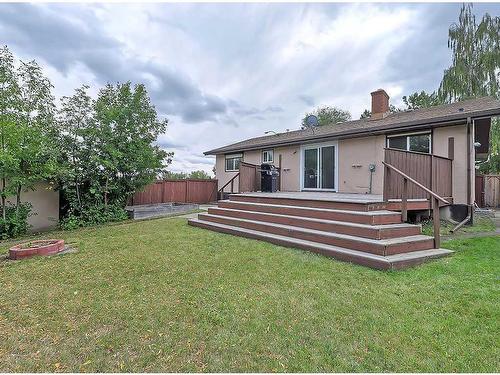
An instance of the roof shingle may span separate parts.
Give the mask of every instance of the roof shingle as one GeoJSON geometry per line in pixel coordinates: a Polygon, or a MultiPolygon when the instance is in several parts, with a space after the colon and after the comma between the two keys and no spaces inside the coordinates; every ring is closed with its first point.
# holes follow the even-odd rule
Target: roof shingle
{"type": "Polygon", "coordinates": [[[433,124],[464,119],[488,115],[500,115],[500,101],[490,97],[484,97],[449,104],[409,111],[392,113],[384,118],[376,120],[364,119],[300,130],[253,138],[245,140],[205,152],[205,155],[211,155],[230,152],[234,152],[292,143],[312,141],[318,139],[332,137],[342,137],[352,135],[368,134],[377,131],[389,131],[396,128],[406,128],[410,129],[415,126],[425,124],[433,124]]]}

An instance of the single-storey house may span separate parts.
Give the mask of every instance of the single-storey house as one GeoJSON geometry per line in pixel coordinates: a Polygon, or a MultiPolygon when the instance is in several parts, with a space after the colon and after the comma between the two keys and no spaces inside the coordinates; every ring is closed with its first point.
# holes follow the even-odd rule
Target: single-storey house
{"type": "Polygon", "coordinates": [[[491,117],[500,116],[500,101],[488,96],[430,108],[390,113],[388,93],[380,89],[371,93],[372,101],[370,118],[253,138],[208,151],[204,154],[216,156],[216,175],[220,199],[217,206],[189,221],[190,225],[302,249],[380,269],[404,268],[434,258],[449,255],[451,251],[440,248],[439,222],[441,210],[452,216],[461,211],[460,225],[470,220],[473,214],[475,163],[488,154],[489,136],[491,117]],[[261,192],[261,164],[273,164],[279,172],[277,192],[261,192]],[[435,236],[422,235],[420,225],[413,223],[410,218],[432,213],[435,236]]]}

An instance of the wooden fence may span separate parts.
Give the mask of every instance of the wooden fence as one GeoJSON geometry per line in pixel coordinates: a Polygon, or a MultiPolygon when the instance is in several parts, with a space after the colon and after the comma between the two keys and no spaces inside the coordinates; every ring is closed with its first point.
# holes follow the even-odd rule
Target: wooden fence
{"type": "Polygon", "coordinates": [[[476,204],[480,207],[500,207],[500,175],[475,175],[475,198],[476,204]]]}
{"type": "MultiPolygon", "coordinates": [[[[391,149],[385,149],[385,162],[400,170],[440,196],[446,198],[452,197],[452,160],[448,158],[428,154],[391,149]]],[[[386,169],[384,176],[384,199],[401,199],[403,194],[403,179],[395,173],[386,169]]],[[[408,199],[428,198],[428,193],[417,186],[413,184],[408,184],[408,199]]]]}
{"type": "Polygon", "coordinates": [[[174,202],[179,203],[196,203],[200,204],[214,202],[217,200],[217,180],[213,179],[187,179],[183,180],[162,180],[146,186],[144,190],[135,194],[130,201],[130,205],[137,205],[174,202]]]}

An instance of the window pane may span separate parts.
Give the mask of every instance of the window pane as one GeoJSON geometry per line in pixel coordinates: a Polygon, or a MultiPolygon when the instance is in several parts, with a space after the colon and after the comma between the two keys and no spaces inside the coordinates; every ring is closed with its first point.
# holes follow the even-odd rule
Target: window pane
{"type": "Polygon", "coordinates": [[[335,150],[334,146],[329,146],[321,148],[321,188],[326,189],[335,189],[335,183],[334,178],[335,174],[334,172],[335,164],[335,150]]]}
{"type": "Polygon", "coordinates": [[[419,135],[413,135],[409,136],[410,140],[410,151],[420,152],[425,153],[429,153],[430,151],[430,134],[423,134],[419,135]]]}
{"type": "Polygon", "coordinates": [[[234,160],[233,158],[234,164],[234,170],[238,170],[240,165],[240,162],[241,158],[235,158],[234,160]]]}
{"type": "Polygon", "coordinates": [[[317,188],[318,162],[318,149],[306,149],[304,153],[304,188],[317,188]]]}
{"type": "Polygon", "coordinates": [[[402,136],[398,137],[392,137],[388,138],[389,140],[389,148],[399,149],[403,150],[407,150],[407,137],[405,136],[402,136]]]}

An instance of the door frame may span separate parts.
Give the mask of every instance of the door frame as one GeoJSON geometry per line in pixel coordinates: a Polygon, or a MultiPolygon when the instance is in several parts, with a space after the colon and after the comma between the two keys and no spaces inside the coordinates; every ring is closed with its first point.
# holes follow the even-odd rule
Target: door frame
{"type": "MultiPolygon", "coordinates": [[[[338,141],[329,141],[331,142],[326,142],[310,144],[304,144],[300,146],[300,191],[313,191],[338,192],[338,141]],[[311,149],[324,147],[328,147],[330,146],[334,146],[334,154],[335,160],[334,167],[335,171],[334,176],[335,189],[311,188],[304,188],[304,155],[306,149],[311,149]]],[[[318,187],[320,180],[321,162],[321,158],[318,154],[318,187]]]]}

